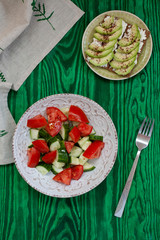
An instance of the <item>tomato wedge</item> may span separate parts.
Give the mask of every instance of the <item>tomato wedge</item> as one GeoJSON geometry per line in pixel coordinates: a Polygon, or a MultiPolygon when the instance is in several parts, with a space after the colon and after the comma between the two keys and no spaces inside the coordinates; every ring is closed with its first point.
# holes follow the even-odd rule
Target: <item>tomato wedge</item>
{"type": "Polygon", "coordinates": [[[68,119],[71,121],[82,122],[89,123],[89,121],[87,117],[83,111],[82,110],[82,109],[77,106],[73,105],[71,105],[69,111],[68,119]]]}
{"type": "Polygon", "coordinates": [[[33,146],[41,153],[45,153],[49,152],[49,148],[46,142],[44,141],[46,140],[36,140],[32,142],[33,146]]]}
{"type": "Polygon", "coordinates": [[[93,127],[92,126],[87,124],[83,122],[84,123],[80,123],[78,126],[78,128],[80,132],[82,137],[87,136],[92,132],[93,127]]]}
{"type": "Polygon", "coordinates": [[[70,141],[65,141],[65,147],[68,153],[70,153],[75,143],[70,141]]]}
{"type": "Polygon", "coordinates": [[[71,178],[75,180],[79,180],[83,173],[83,166],[82,165],[78,165],[76,166],[75,166],[71,168],[72,170],[72,177],[71,178]]]}
{"type": "Polygon", "coordinates": [[[67,117],[62,111],[55,107],[47,107],[46,112],[48,116],[48,123],[57,122],[55,121],[60,120],[62,122],[63,122],[67,120],[67,117]]]}
{"type": "Polygon", "coordinates": [[[78,139],[79,141],[81,134],[80,136],[80,131],[79,130],[75,125],[75,128],[74,126],[70,132],[69,131],[69,136],[70,136],[74,143],[78,142],[78,139]]]}
{"type": "Polygon", "coordinates": [[[68,168],[59,173],[54,177],[53,176],[53,180],[57,181],[58,182],[63,183],[67,185],[70,185],[71,180],[72,172],[71,168],[68,168]]]}
{"type": "Polygon", "coordinates": [[[83,156],[89,159],[99,158],[98,157],[100,156],[101,152],[104,147],[104,142],[97,140],[95,141],[87,148],[83,154],[83,156]]]}
{"type": "Polygon", "coordinates": [[[52,151],[44,155],[42,158],[43,161],[48,164],[52,164],[54,161],[56,157],[57,151],[55,150],[56,151],[52,151]]]}
{"type": "Polygon", "coordinates": [[[54,123],[51,123],[47,124],[47,127],[46,125],[45,129],[52,137],[56,136],[59,132],[62,126],[62,122],[58,120],[54,123]]]}
{"type": "Polygon", "coordinates": [[[35,117],[28,119],[27,123],[27,127],[32,128],[39,128],[43,127],[47,125],[47,122],[44,116],[40,115],[36,115],[35,117]]]}
{"type": "Polygon", "coordinates": [[[32,147],[33,148],[29,148],[27,151],[28,159],[28,164],[27,162],[28,167],[33,168],[37,166],[39,162],[40,157],[40,153],[36,148],[32,147]]]}

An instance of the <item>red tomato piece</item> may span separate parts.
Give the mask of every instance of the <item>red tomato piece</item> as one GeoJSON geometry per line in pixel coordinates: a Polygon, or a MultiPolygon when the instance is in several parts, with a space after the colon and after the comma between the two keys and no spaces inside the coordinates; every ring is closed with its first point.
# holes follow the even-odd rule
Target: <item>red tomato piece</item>
{"type": "Polygon", "coordinates": [[[83,166],[82,165],[79,165],[75,166],[71,168],[72,172],[72,179],[77,180],[79,180],[83,173],[83,166]]]}
{"type": "Polygon", "coordinates": [[[71,105],[69,111],[68,119],[71,121],[82,122],[89,123],[88,119],[84,112],[83,113],[82,109],[77,106],[71,105]]]}
{"type": "Polygon", "coordinates": [[[57,181],[58,182],[63,183],[67,185],[70,185],[71,180],[72,172],[71,168],[68,168],[59,173],[54,177],[53,176],[53,180],[57,181]]]}
{"type": "Polygon", "coordinates": [[[39,162],[40,157],[40,153],[36,148],[32,147],[33,148],[29,148],[27,151],[28,159],[28,164],[27,162],[28,167],[33,168],[37,166],[39,162]]]}
{"type": "Polygon", "coordinates": [[[41,153],[45,153],[49,152],[49,148],[45,140],[36,140],[32,142],[33,146],[41,153]]]}
{"type": "Polygon", "coordinates": [[[80,123],[78,126],[79,132],[80,130],[81,136],[85,137],[83,136],[88,136],[92,131],[93,127],[92,126],[87,124],[83,122],[84,123],[80,123]]]}
{"type": "Polygon", "coordinates": [[[28,119],[27,123],[27,127],[32,128],[39,128],[43,127],[47,125],[47,122],[44,116],[40,115],[38,115],[32,118],[28,119]]]}
{"type": "Polygon", "coordinates": [[[45,129],[52,137],[56,136],[59,132],[62,126],[62,122],[60,121],[56,121],[55,123],[51,123],[47,124],[47,127],[46,125],[45,129]]]}
{"type": "Polygon", "coordinates": [[[61,120],[59,121],[63,122],[67,120],[67,117],[62,111],[55,107],[47,107],[46,112],[48,116],[48,123],[55,122],[58,120],[61,120]]]}
{"type": "Polygon", "coordinates": [[[74,126],[70,132],[69,131],[69,136],[70,136],[74,143],[78,142],[78,139],[79,141],[81,134],[80,136],[80,131],[79,130],[75,125],[75,128],[74,126]]]}
{"type": "Polygon", "coordinates": [[[44,155],[42,158],[43,161],[48,164],[52,164],[54,161],[56,157],[57,151],[55,150],[56,151],[52,151],[44,155]]]}
{"type": "Polygon", "coordinates": [[[65,141],[65,147],[68,153],[70,153],[75,143],[70,141],[65,141]]]}
{"type": "Polygon", "coordinates": [[[89,159],[98,158],[100,156],[101,152],[104,147],[104,142],[97,140],[95,141],[87,148],[83,154],[83,156],[89,159]]]}

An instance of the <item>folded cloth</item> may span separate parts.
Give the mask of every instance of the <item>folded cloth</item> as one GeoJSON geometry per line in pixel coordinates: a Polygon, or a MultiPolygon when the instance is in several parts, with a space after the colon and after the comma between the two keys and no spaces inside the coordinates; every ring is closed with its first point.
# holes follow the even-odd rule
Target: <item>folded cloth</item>
{"type": "Polygon", "coordinates": [[[0,39],[0,81],[1,95],[1,99],[3,98],[3,103],[0,109],[0,129],[1,133],[0,138],[1,150],[7,154],[0,154],[0,164],[6,164],[11,162],[11,153],[12,149],[11,144],[12,129],[15,129],[15,124],[9,112],[7,105],[7,92],[9,89],[9,85],[14,90],[18,90],[22,84],[39,63],[53,48],[84,13],[73,3],[69,0],[48,0],[44,1],[30,0],[0,0],[0,20],[1,24],[0,39]],[[9,127],[11,121],[13,128],[9,127]],[[5,98],[2,97],[5,93],[5,98]]]}
{"type": "Polygon", "coordinates": [[[13,135],[16,125],[14,120],[8,108],[7,101],[7,96],[12,84],[10,83],[2,83],[1,81],[0,86],[0,154],[0,165],[4,164],[8,164],[13,162],[12,149],[12,139],[13,135]]]}

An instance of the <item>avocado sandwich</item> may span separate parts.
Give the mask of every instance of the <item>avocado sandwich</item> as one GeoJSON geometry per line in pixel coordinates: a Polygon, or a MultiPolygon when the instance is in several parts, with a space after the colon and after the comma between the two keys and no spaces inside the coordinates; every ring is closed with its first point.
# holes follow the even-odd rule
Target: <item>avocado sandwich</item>
{"type": "Polygon", "coordinates": [[[93,41],[89,44],[88,48],[85,53],[86,55],[86,61],[94,65],[95,66],[104,68],[117,74],[121,76],[129,76],[132,70],[135,66],[137,64],[138,58],[146,42],[146,41],[150,34],[150,32],[144,29],[139,28],[136,24],[131,25],[127,23],[122,19],[112,16],[106,15],[103,21],[95,28],[95,32],[93,36],[93,41]]]}

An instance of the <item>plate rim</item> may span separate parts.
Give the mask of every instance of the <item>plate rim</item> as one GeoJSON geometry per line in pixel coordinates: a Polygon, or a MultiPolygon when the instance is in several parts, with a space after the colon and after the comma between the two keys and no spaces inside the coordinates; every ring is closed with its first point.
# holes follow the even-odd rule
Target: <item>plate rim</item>
{"type": "Polygon", "coordinates": [[[85,62],[91,70],[99,76],[107,80],[118,81],[120,81],[132,78],[133,77],[136,75],[145,68],[149,61],[151,57],[153,49],[153,42],[151,34],[151,32],[148,27],[144,22],[142,19],[141,19],[136,15],[130,12],[121,10],[111,10],[100,14],[93,19],[87,26],[83,34],[81,46],[82,47],[82,51],[83,57],[85,62]],[[110,77],[109,78],[102,75],[103,74],[97,73],[97,71],[93,69],[91,65],[85,60],[84,47],[83,48],[84,43],[84,39],[87,31],[91,24],[98,18],[103,15],[111,13],[111,12],[114,13],[118,12],[127,13],[140,20],[145,26],[148,31],[150,31],[150,37],[149,35],[151,42],[151,43],[149,55],[147,60],[143,67],[138,70],[137,72],[132,75],[128,77],[123,77],[123,76],[119,79],[117,79],[110,77]]]}
{"type": "Polygon", "coordinates": [[[80,196],[92,190],[101,184],[106,178],[112,169],[115,163],[117,157],[118,151],[118,137],[116,129],[114,124],[111,118],[108,113],[104,110],[105,109],[98,104],[98,103],[93,100],[89,98],[78,94],[63,93],[61,94],[54,94],[43,98],[37,101],[30,106],[23,114],[19,120],[16,126],[13,137],[12,142],[12,151],[14,162],[19,173],[26,183],[35,190],[45,195],[58,198],[69,198],[73,197],[80,196]],[[110,167],[103,177],[103,179],[99,182],[93,186],[92,186],[86,191],[84,190],[79,194],[66,195],[60,194],[62,195],[51,194],[44,191],[42,191],[35,186],[30,183],[24,175],[23,177],[23,174],[20,169],[14,153],[15,139],[17,130],[19,125],[23,119],[25,115],[29,112],[31,108],[39,102],[41,102],[47,99],[54,97],[55,96],[62,96],[60,97],[68,96],[81,97],[90,101],[97,105],[97,107],[99,107],[105,112],[110,123],[113,129],[115,140],[115,151],[113,159],[111,163],[110,167]]]}

